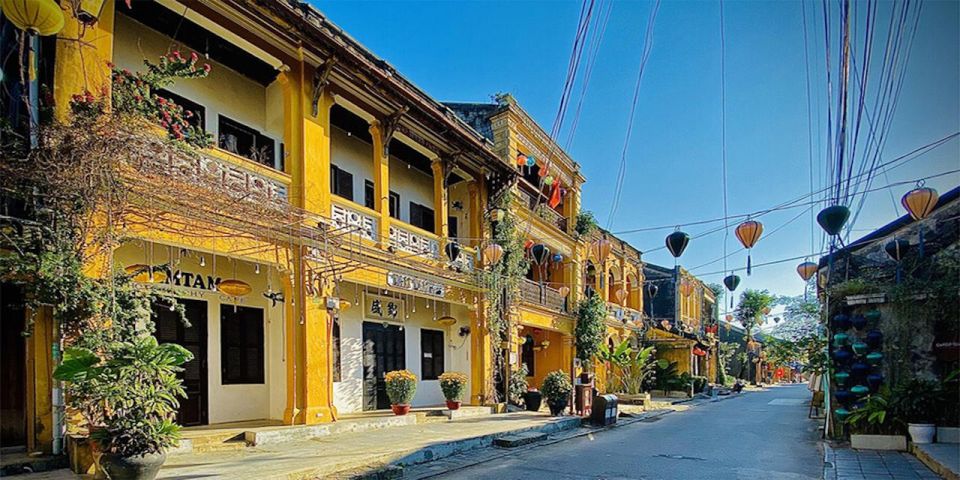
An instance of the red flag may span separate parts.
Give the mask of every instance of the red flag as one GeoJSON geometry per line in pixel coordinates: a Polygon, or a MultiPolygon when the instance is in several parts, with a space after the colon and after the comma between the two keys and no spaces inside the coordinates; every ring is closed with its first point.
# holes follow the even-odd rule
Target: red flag
{"type": "Polygon", "coordinates": [[[559,205],[561,201],[560,186],[558,181],[555,181],[552,190],[550,198],[548,204],[551,208],[555,208],[559,205]]]}

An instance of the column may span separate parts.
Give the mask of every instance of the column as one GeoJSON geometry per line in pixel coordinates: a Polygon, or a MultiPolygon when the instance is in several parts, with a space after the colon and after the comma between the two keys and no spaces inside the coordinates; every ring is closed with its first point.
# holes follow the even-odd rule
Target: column
{"type": "Polygon", "coordinates": [[[373,146],[373,167],[375,202],[375,210],[380,214],[378,237],[378,244],[383,248],[387,248],[390,244],[390,226],[391,220],[389,206],[389,157],[385,155],[384,146],[385,141],[380,123],[375,120],[370,126],[369,130],[372,136],[373,146]]]}
{"type": "Polygon", "coordinates": [[[435,227],[434,233],[439,237],[441,255],[445,255],[445,245],[448,240],[448,191],[445,183],[444,166],[445,162],[441,160],[434,160],[431,165],[434,181],[434,197],[435,227]]]}
{"type": "Polygon", "coordinates": [[[483,246],[480,240],[485,214],[485,210],[481,205],[479,188],[477,180],[472,180],[468,182],[469,214],[469,227],[467,231],[467,236],[471,238],[467,243],[472,246],[479,249],[483,246]]]}

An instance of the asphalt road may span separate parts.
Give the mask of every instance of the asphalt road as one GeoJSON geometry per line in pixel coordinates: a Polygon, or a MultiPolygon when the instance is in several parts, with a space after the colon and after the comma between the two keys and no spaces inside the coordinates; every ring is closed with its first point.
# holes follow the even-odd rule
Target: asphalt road
{"type": "Polygon", "coordinates": [[[517,452],[516,456],[501,458],[438,477],[452,479],[698,479],[820,479],[822,472],[822,455],[818,447],[817,425],[807,418],[809,393],[804,384],[774,387],[762,392],[751,392],[740,397],[701,405],[688,411],[671,413],[648,423],[642,422],[538,448],[517,452]]]}

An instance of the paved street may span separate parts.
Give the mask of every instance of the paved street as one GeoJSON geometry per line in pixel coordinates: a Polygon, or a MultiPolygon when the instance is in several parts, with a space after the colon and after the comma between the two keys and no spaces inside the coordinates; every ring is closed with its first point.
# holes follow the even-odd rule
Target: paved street
{"type": "Polygon", "coordinates": [[[449,473],[438,478],[505,479],[558,479],[591,478],[614,479],[819,479],[822,472],[822,455],[817,444],[818,435],[815,422],[806,419],[808,392],[805,385],[780,386],[719,402],[705,404],[689,411],[666,415],[651,423],[640,423],[521,452],[517,455],[449,473]]]}

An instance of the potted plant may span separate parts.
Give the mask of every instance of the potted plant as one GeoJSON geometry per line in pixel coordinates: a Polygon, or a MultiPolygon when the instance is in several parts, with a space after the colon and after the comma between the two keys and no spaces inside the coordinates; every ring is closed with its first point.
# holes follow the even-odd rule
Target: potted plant
{"type": "Polygon", "coordinates": [[[896,419],[890,414],[890,390],[884,386],[878,393],[869,396],[861,407],[852,411],[842,420],[850,429],[850,439],[852,448],[859,449],[890,450],[906,451],[906,438],[899,430],[896,419]]]}
{"type": "Polygon", "coordinates": [[[526,411],[539,411],[542,404],[542,394],[536,388],[532,388],[532,387],[527,389],[523,396],[524,404],[526,411]]]}
{"type": "Polygon", "coordinates": [[[449,410],[459,410],[467,382],[467,376],[459,372],[445,372],[439,376],[440,387],[446,400],[446,405],[449,410]]]}
{"type": "Polygon", "coordinates": [[[97,450],[101,452],[100,465],[110,479],[150,480],[155,478],[166,458],[165,450],[176,445],[179,439],[180,426],[172,420],[178,406],[177,397],[186,397],[181,380],[176,377],[181,365],[194,358],[189,351],[176,344],[159,344],[153,336],[145,335],[126,341],[110,342],[100,354],[84,348],[70,348],[65,351],[62,363],[54,371],[54,378],[74,385],[75,396],[71,398],[71,405],[80,410],[88,420],[91,437],[97,450]]]}
{"type": "Polygon", "coordinates": [[[547,374],[540,389],[548,404],[551,414],[555,416],[560,415],[567,406],[573,387],[567,375],[562,371],[558,370],[547,374]]]}
{"type": "Polygon", "coordinates": [[[386,373],[385,378],[386,388],[386,392],[391,404],[391,409],[395,415],[406,415],[410,409],[410,404],[416,392],[417,382],[417,378],[412,372],[405,370],[397,370],[386,373]]]}
{"type": "Polygon", "coordinates": [[[936,382],[925,380],[915,379],[897,387],[894,397],[894,407],[898,415],[907,425],[912,442],[919,444],[932,443],[936,432],[936,425],[933,423],[936,419],[941,398],[941,386],[936,382]]]}
{"type": "Polygon", "coordinates": [[[520,367],[512,371],[510,375],[508,397],[508,402],[513,405],[520,406],[522,403],[525,404],[525,394],[528,389],[528,385],[527,381],[528,371],[526,364],[521,364],[520,367]]]}

